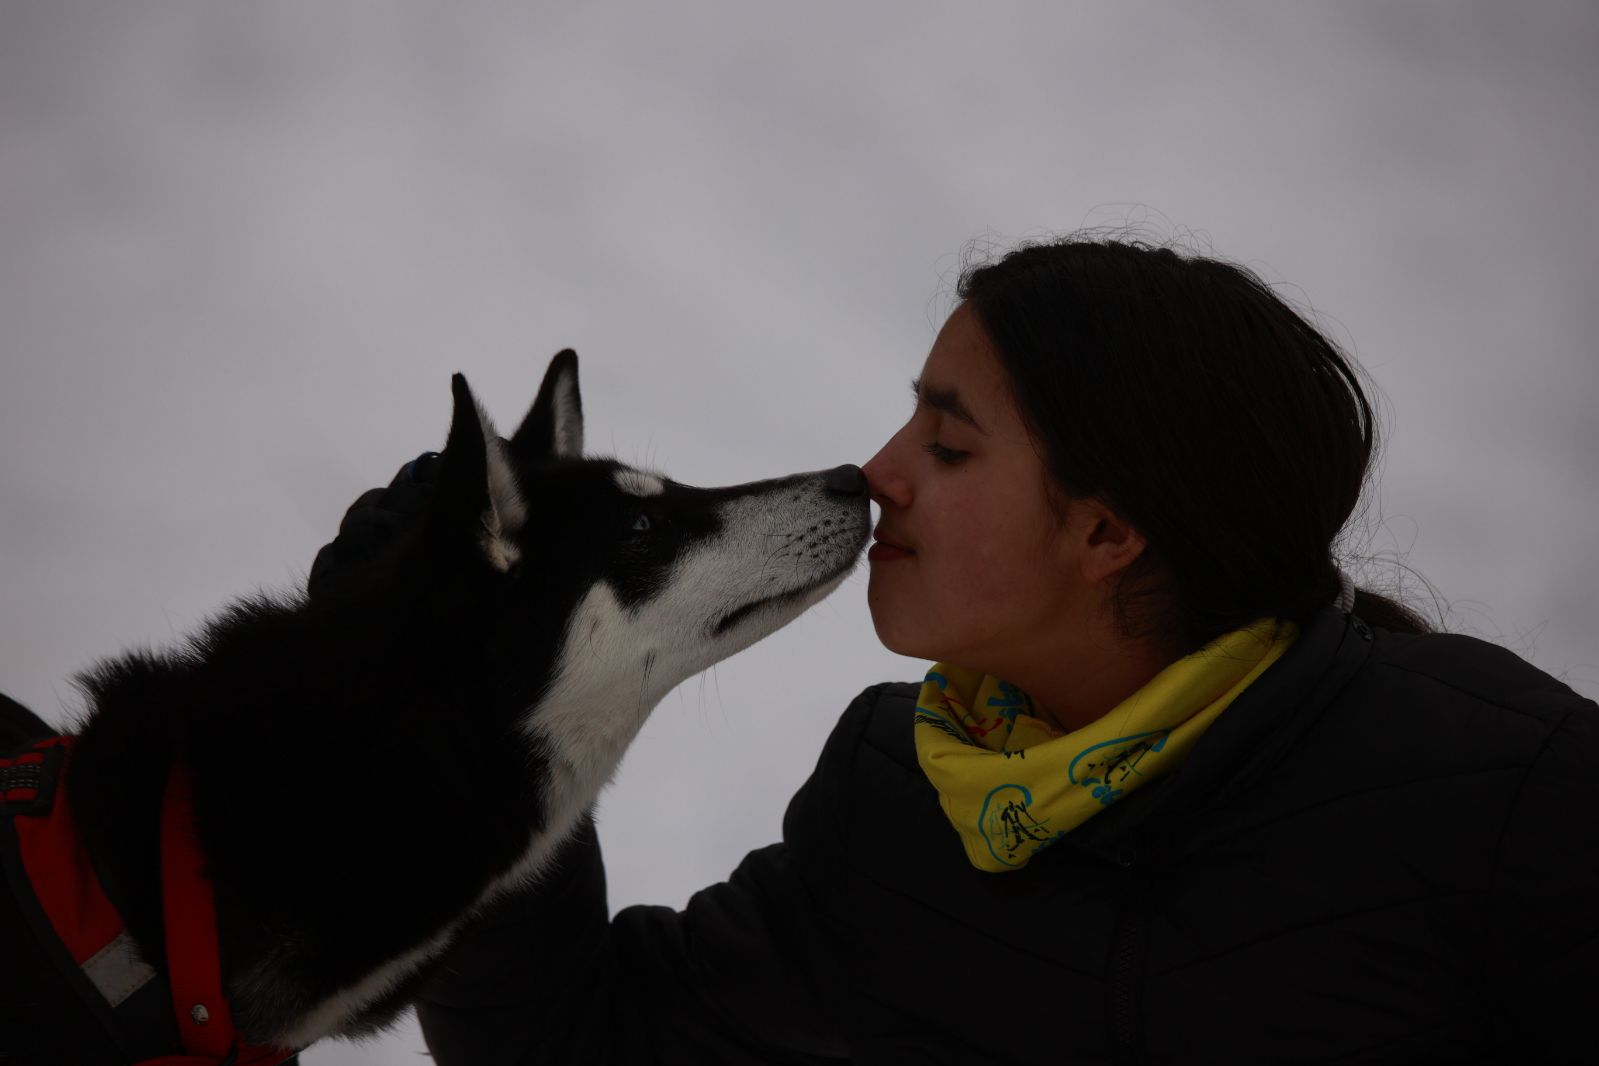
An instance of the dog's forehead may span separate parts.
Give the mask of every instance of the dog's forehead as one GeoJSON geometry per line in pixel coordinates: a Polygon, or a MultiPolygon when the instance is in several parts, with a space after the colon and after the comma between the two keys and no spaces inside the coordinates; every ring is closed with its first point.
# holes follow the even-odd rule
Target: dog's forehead
{"type": "Polygon", "coordinates": [[[659,493],[670,480],[666,475],[650,469],[633,467],[609,456],[585,456],[576,458],[555,457],[524,466],[519,471],[521,479],[529,485],[539,484],[552,489],[568,488],[579,491],[596,492],[602,487],[627,491],[629,495],[641,495],[646,488],[659,493]],[[624,485],[624,475],[632,475],[624,485]]]}
{"type": "Polygon", "coordinates": [[[586,457],[578,460],[560,460],[535,466],[523,473],[523,481],[534,494],[587,495],[591,506],[605,498],[639,500],[658,498],[670,493],[676,485],[666,474],[652,469],[632,466],[609,457],[586,457]]]}
{"type": "Polygon", "coordinates": [[[620,490],[629,495],[639,497],[659,496],[664,493],[667,479],[663,474],[641,469],[619,466],[612,472],[615,483],[620,490]]]}

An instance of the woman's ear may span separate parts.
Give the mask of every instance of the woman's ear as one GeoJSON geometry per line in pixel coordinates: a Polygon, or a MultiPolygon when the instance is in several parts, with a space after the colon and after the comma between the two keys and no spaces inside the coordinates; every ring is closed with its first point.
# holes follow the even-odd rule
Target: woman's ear
{"type": "Polygon", "coordinates": [[[1091,585],[1105,582],[1132,565],[1147,548],[1147,538],[1128,521],[1111,508],[1096,499],[1072,501],[1063,534],[1073,555],[1077,558],[1082,579],[1091,585]]]}

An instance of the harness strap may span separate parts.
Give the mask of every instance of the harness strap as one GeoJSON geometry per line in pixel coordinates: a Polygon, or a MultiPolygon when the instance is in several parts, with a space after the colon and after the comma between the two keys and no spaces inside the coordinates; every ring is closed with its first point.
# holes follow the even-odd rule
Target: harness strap
{"type": "Polygon", "coordinates": [[[161,852],[163,910],[169,981],[180,1038],[188,1057],[158,1060],[143,1066],[184,1066],[200,1062],[230,1066],[275,1066],[295,1053],[268,1047],[245,1046],[236,1030],[222,986],[215,905],[202,854],[195,839],[191,775],[181,763],[174,763],[167,781],[162,817],[161,852]]]}
{"type": "MultiPolygon", "coordinates": [[[[82,967],[71,979],[81,998],[122,1043],[111,1010],[157,975],[138,955],[120,917],[103,892],[77,831],[61,781],[71,765],[72,737],[54,737],[0,760],[0,814],[15,845],[19,892],[37,903],[40,937],[54,934],[62,965],[82,967]]],[[[223,990],[214,897],[195,835],[191,777],[186,767],[176,762],[169,773],[161,817],[161,883],[169,984],[176,1026],[184,1053],[141,1060],[136,1066],[276,1066],[294,1057],[294,1051],[246,1045],[235,1028],[223,990]]]]}
{"type": "Polygon", "coordinates": [[[104,894],[82,842],[62,782],[69,768],[73,737],[57,737],[39,743],[0,762],[0,816],[12,816],[22,865],[33,894],[53,931],[77,965],[111,1008],[115,1009],[157,975],[139,956],[119,914],[104,894]]]}

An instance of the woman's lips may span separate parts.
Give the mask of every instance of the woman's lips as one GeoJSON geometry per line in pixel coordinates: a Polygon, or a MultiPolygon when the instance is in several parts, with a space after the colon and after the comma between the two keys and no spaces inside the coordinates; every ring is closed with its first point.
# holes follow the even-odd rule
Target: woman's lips
{"type": "Polygon", "coordinates": [[[914,554],[911,550],[878,535],[873,534],[876,540],[867,553],[867,557],[870,562],[884,562],[908,557],[914,554]]]}

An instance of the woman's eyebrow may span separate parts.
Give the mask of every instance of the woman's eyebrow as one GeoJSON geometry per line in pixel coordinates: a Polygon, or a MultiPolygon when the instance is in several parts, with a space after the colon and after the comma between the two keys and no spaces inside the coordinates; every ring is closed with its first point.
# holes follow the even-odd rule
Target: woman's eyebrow
{"type": "Polygon", "coordinates": [[[987,434],[963,403],[955,389],[931,385],[923,386],[920,378],[913,378],[910,383],[913,394],[919,403],[924,403],[937,410],[944,412],[969,425],[980,433],[987,434]]]}

